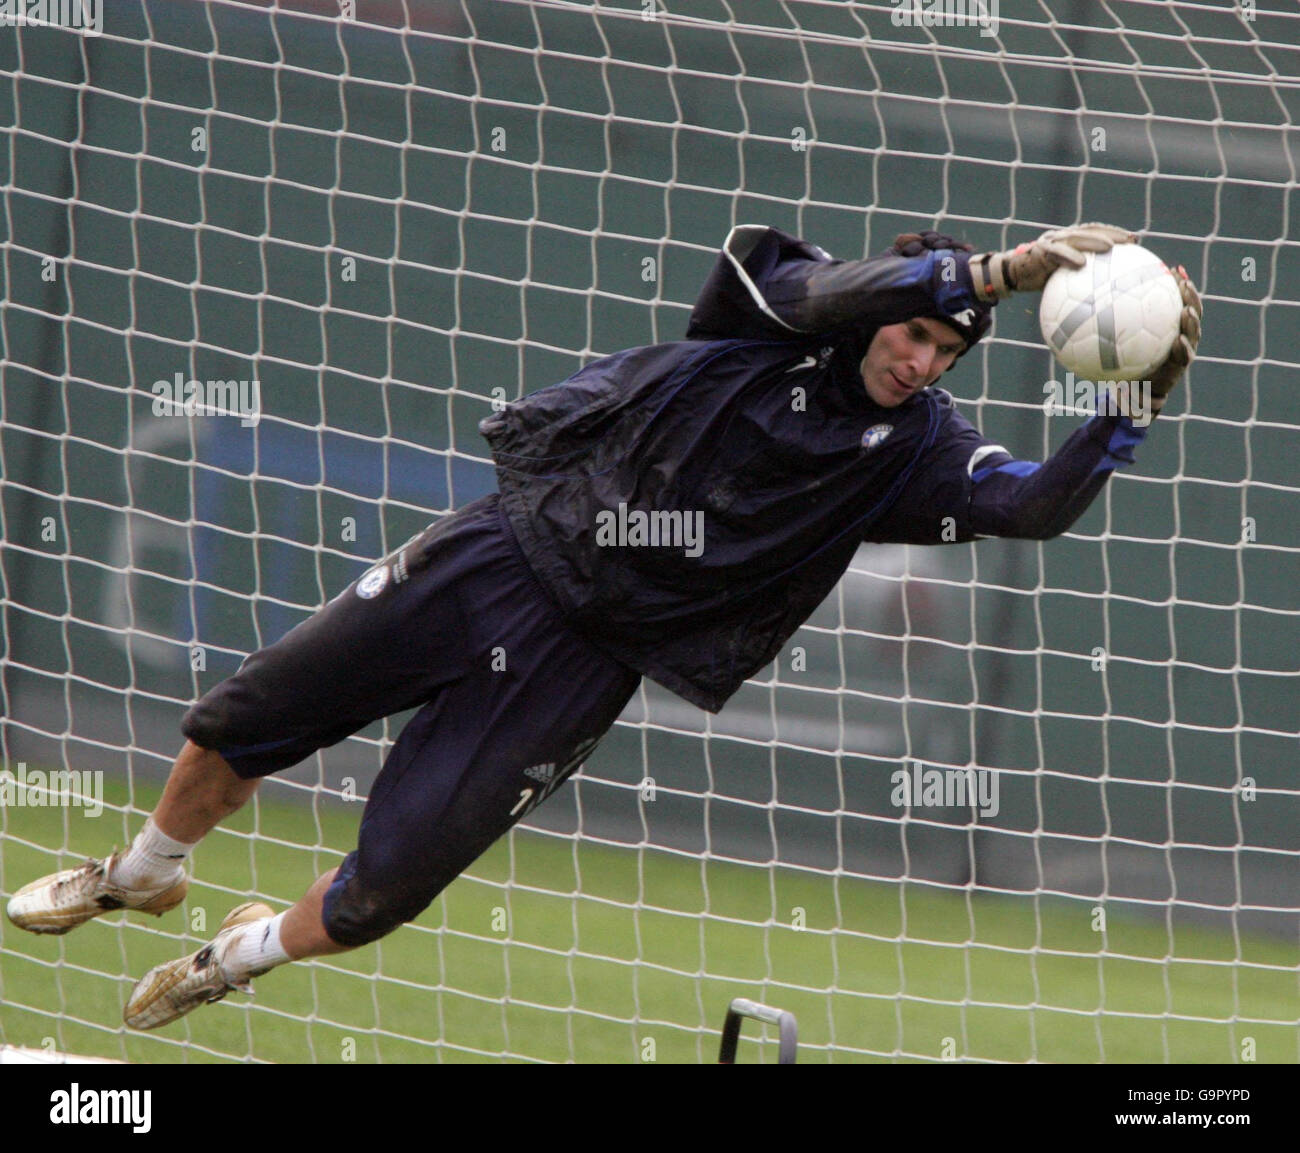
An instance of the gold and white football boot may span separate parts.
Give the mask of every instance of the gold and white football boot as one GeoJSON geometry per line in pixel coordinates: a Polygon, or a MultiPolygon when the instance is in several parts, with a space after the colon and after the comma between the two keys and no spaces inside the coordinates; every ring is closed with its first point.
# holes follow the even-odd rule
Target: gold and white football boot
{"type": "MultiPolygon", "coordinates": [[[[249,902],[237,907],[227,914],[213,940],[188,956],[156,966],[135,985],[124,1011],[124,1021],[131,1028],[141,1030],[153,1029],[176,1020],[202,1005],[219,1001],[232,991],[253,992],[247,979],[240,982],[231,981],[223,969],[222,963],[237,930],[253,921],[273,918],[273,910],[261,903],[249,902]]],[[[249,977],[261,975],[255,971],[249,977]]]]}
{"type": "Polygon", "coordinates": [[[184,873],[159,887],[140,889],[125,888],[112,882],[113,867],[120,854],[115,853],[104,860],[91,859],[77,867],[50,874],[21,888],[7,903],[7,916],[15,926],[34,933],[60,935],[104,913],[128,909],[160,916],[181,903],[187,894],[189,879],[184,873]]]}

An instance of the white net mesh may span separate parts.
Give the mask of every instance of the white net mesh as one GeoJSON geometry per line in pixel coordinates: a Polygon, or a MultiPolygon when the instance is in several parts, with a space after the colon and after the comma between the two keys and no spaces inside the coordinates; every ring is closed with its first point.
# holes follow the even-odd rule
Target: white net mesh
{"type": "MultiPolygon", "coordinates": [[[[35,25],[0,29],[5,294],[0,435],[5,783],[0,886],[4,891],[131,836],[158,796],[184,707],[428,521],[493,488],[479,423],[494,403],[558,381],[595,355],[678,336],[719,243],[735,222],[777,224],[847,258],[882,250],[898,231],[933,226],[988,249],[1076,220],[1115,220],[1193,276],[1207,299],[1201,359],[1129,469],[1064,538],[936,549],[864,548],[849,575],[774,664],[712,718],[647,684],[582,773],[416,922],[376,947],[262,978],[256,1006],[231,1001],[150,1037],[125,1034],[117,1007],[143,970],[206,939],[227,907],[255,894],[281,907],[352,847],[360,804],[402,719],[387,721],[276,780],[198,850],[189,905],[158,923],[110,917],[63,939],[36,939],[0,925],[0,1043],[140,1060],[710,1059],[728,999],[744,995],[797,1012],[804,1059],[1290,1061],[1297,1059],[1297,720],[1296,333],[1300,267],[1293,220],[1300,16],[1284,5],[1004,0],[999,6],[818,2],[523,2],[191,3],[107,5],[99,37],[35,25]],[[192,380],[234,416],[171,414],[192,380]],[[900,809],[898,773],[950,789],[900,809]],[[40,773],[89,772],[76,803],[40,773]],[[953,795],[959,781],[998,788],[995,799],[953,795]],[[83,795],[102,786],[103,821],[83,795]]],[[[1079,423],[1043,412],[1052,370],[1030,302],[1000,307],[994,334],[947,380],[966,414],[1019,456],[1039,460],[1079,423]]]]}

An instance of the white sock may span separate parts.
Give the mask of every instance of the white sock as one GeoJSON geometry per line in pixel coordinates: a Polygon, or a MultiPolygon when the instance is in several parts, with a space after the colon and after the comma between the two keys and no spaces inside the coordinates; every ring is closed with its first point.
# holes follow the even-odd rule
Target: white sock
{"type": "Polygon", "coordinates": [[[281,929],[285,912],[272,917],[253,921],[233,934],[221,958],[221,970],[232,983],[241,984],[253,977],[290,960],[281,943],[281,929]]]}
{"type": "Polygon", "coordinates": [[[158,887],[172,880],[179,880],[184,872],[184,863],[195,845],[176,841],[162,832],[150,817],[133,841],[131,846],[115,863],[111,878],[112,882],[123,887],[136,889],[158,887]]]}

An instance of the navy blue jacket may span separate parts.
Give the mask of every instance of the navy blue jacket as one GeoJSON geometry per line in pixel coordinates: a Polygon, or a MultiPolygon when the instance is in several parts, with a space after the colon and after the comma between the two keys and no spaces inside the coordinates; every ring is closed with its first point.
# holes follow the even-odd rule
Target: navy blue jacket
{"type": "Polygon", "coordinates": [[[718,711],[743,681],[767,664],[834,587],[862,542],[947,543],[991,536],[1043,538],[1061,533],[1077,519],[1145,432],[1122,417],[1093,417],[1044,465],[1022,462],[982,437],[958,412],[948,392],[934,386],[887,410],[866,394],[859,365],[877,328],[918,316],[955,315],[974,303],[965,253],[935,253],[844,262],[773,228],[734,229],[695,306],[685,341],[635,348],[592,362],[559,385],[528,395],[481,422],[493,451],[504,511],[532,568],[573,626],[610,655],[710,711],[718,711]],[[625,532],[639,514],[700,528],[698,541],[664,532],[654,545],[625,532]],[[957,277],[938,263],[942,256],[957,256],[957,277]]]}

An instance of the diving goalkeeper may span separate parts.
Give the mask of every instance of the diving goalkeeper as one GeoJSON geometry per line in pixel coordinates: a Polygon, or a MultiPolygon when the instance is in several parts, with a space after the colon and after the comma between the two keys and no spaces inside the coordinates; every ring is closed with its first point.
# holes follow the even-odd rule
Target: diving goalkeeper
{"type": "Polygon", "coordinates": [[[644,675],[711,712],[768,662],[830,592],[863,542],[952,543],[990,536],[1047,539],[1068,529],[1133,452],[1197,349],[1201,301],[1181,269],[1181,335],[1150,383],[1150,412],[1128,412],[1131,396],[1088,420],[1044,463],[1025,462],[979,434],[936,381],[989,331],[993,304],[1014,292],[1039,292],[1052,271],[1135,238],[1109,225],[1084,225],[1050,232],[1012,251],[979,254],[937,233],[905,234],[881,257],[845,262],[771,227],[740,227],[732,231],[695,305],[685,340],[629,350],[590,363],[565,382],[517,400],[481,423],[495,459],[500,490],[444,518],[377,565],[277,643],[257,652],[184,715],[184,744],[157,807],[127,850],[27,884],[7,904],[12,923],[36,933],[61,934],[107,911],[127,908],[162,915],[185,898],[189,852],[215,825],[250,799],[260,780],[392,713],[418,707],[386,759],[363,812],[357,848],[283,913],[253,902],[233,909],[209,944],[142,977],[124,1009],[128,1026],[157,1028],[287,962],[362,947],[415,917],[480,854],[575,771],[619,715],[644,675]]]}

